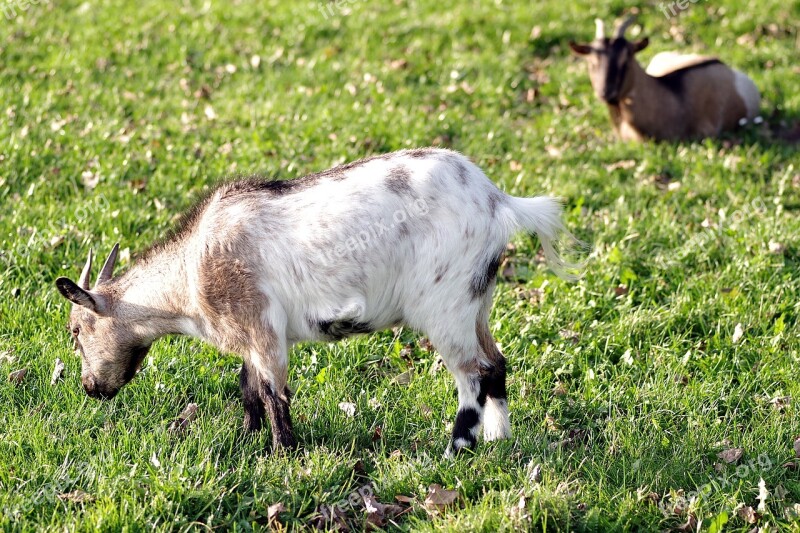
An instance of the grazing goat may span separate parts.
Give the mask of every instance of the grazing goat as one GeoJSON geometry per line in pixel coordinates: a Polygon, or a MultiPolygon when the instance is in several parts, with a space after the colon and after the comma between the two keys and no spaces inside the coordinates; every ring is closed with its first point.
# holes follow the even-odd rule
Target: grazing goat
{"type": "Polygon", "coordinates": [[[612,39],[605,37],[603,22],[597,18],[595,40],[590,44],[569,43],[573,52],[587,59],[591,83],[597,96],[607,104],[613,124],[618,136],[624,140],[641,141],[645,139],[666,140],[695,139],[714,136],[755,119],[759,113],[760,96],[755,84],[744,74],[727,66],[714,57],[663,52],[655,56],[645,72],[633,56],[648,45],[648,38],[634,42],[628,41],[623,35],[633,19],[629,18],[617,27],[612,39]]]}
{"type": "Polygon", "coordinates": [[[560,203],[548,197],[518,198],[504,194],[467,157],[444,149],[416,149],[370,158],[297,179],[285,181],[244,180],[222,184],[188,213],[177,231],[145,253],[124,275],[112,276],[119,245],[115,246],[90,291],[91,253],[77,284],[63,276],[55,282],[61,294],[73,303],[69,325],[82,358],[82,383],[89,397],[111,399],[135,375],[154,340],[168,334],[187,334],[244,357],[240,377],[246,430],[259,430],[266,415],[271,420],[274,448],[296,446],[289,410],[288,350],[299,341],[329,341],[404,324],[429,336],[457,383],[459,406],[449,451],[474,446],[482,423],[486,440],[510,437],[506,392],[506,362],[493,340],[488,321],[497,269],[509,238],[518,231],[536,232],[547,257],[556,270],[570,269],[553,246],[562,230],[560,203]]]}

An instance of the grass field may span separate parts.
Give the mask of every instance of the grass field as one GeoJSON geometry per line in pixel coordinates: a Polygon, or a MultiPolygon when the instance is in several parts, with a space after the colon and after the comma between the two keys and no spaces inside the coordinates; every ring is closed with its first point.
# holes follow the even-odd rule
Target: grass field
{"type": "MultiPolygon", "coordinates": [[[[703,0],[667,19],[656,1],[636,5],[651,43],[642,60],[671,47],[713,53],[750,74],[762,91],[764,124],[715,141],[637,145],[615,142],[582,63],[568,54],[569,39],[591,39],[596,15],[610,20],[634,7],[627,2],[371,2],[144,2],[7,1],[0,22],[0,476],[0,530],[253,529],[269,527],[269,506],[284,504],[272,527],[309,528],[318,514],[370,483],[379,502],[394,503],[396,494],[415,500],[383,527],[404,530],[661,530],[748,531],[755,527],[800,531],[800,472],[792,443],[800,436],[800,342],[797,337],[800,290],[800,158],[796,136],[800,116],[799,3],[779,1],[703,0]],[[212,184],[231,175],[255,173],[287,179],[372,154],[435,143],[467,153],[503,190],[516,195],[554,194],[566,198],[568,226],[593,248],[582,281],[562,282],[536,260],[535,242],[519,236],[499,279],[491,325],[509,363],[513,438],[451,460],[442,458],[456,406],[454,382],[414,331],[391,331],[332,344],[305,344],[294,349],[290,374],[299,452],[272,457],[269,432],[245,437],[238,385],[239,360],[193,340],[173,338],[157,341],[140,375],[112,402],[91,401],[79,386],[80,365],[65,328],[69,307],[52,285],[58,275],[77,276],[90,247],[103,256],[120,240],[125,268],[212,184]],[[432,483],[459,493],[454,506],[436,510],[423,504],[432,483]],[[180,435],[167,428],[189,401],[199,404],[199,417],[180,435]],[[65,379],[50,385],[56,357],[66,362],[65,379]],[[727,464],[718,454],[739,447],[742,458],[727,464]],[[18,369],[30,370],[18,385],[5,378],[18,369]],[[356,405],[351,417],[339,402],[356,405]]],[[[357,531],[367,515],[358,504],[339,521],[357,531]]]]}

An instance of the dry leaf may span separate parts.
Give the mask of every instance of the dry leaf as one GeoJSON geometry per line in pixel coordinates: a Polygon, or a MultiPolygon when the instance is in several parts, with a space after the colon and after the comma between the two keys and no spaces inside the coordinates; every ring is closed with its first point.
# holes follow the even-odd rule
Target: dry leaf
{"type": "Polygon", "coordinates": [[[14,355],[9,351],[3,351],[1,352],[0,353],[0,363],[13,363],[15,359],[14,355]]]}
{"type": "Polygon", "coordinates": [[[258,55],[252,55],[250,59],[250,64],[253,69],[258,69],[261,63],[261,57],[258,55]]]}
{"type": "Polygon", "coordinates": [[[85,170],[87,171],[82,172],[81,177],[82,182],[86,188],[91,189],[95,188],[99,182],[100,178],[99,174],[95,173],[90,170],[85,170]]]}
{"type": "Polygon", "coordinates": [[[196,403],[189,403],[179,415],[177,419],[170,424],[169,429],[171,431],[181,431],[187,428],[190,423],[195,419],[197,415],[198,407],[196,403]]]}
{"type": "Polygon", "coordinates": [[[795,503],[794,505],[788,506],[784,508],[784,514],[787,520],[795,520],[800,519],[800,503],[795,503]]]}
{"type": "Polygon", "coordinates": [[[559,334],[563,339],[573,343],[574,344],[578,344],[580,337],[580,333],[567,329],[559,330],[559,334]]]}
{"type": "Polygon", "coordinates": [[[65,364],[59,359],[61,358],[56,358],[54,366],[54,369],[52,373],[51,382],[51,386],[55,385],[60,379],[65,369],[65,364]]]}
{"type": "Polygon", "coordinates": [[[267,510],[267,516],[270,523],[278,519],[280,513],[286,512],[286,508],[283,503],[279,502],[269,506],[267,510]]]}
{"type": "Polygon", "coordinates": [[[732,342],[735,344],[739,343],[744,333],[743,327],[741,323],[736,324],[734,332],[732,336],[732,342]]]}
{"type": "Polygon", "coordinates": [[[718,457],[726,463],[730,464],[737,463],[741,458],[743,454],[743,448],[730,448],[725,450],[724,450],[718,454],[718,457]]]}
{"type": "Polygon", "coordinates": [[[392,381],[394,384],[403,385],[408,385],[411,381],[413,374],[413,368],[410,369],[394,377],[392,381]]]}
{"type": "Polygon", "coordinates": [[[423,504],[430,510],[442,510],[455,503],[458,499],[459,495],[457,491],[444,489],[438,484],[434,484],[429,487],[427,496],[423,504]]]}
{"type": "Polygon", "coordinates": [[[532,470],[530,475],[529,477],[534,483],[538,483],[541,482],[542,476],[542,469],[541,464],[536,464],[532,470]]]}
{"type": "Polygon", "coordinates": [[[608,172],[612,172],[616,170],[621,169],[626,170],[632,168],[636,165],[636,160],[621,160],[616,162],[605,167],[608,172]]]}
{"type": "Polygon", "coordinates": [[[213,108],[209,103],[208,105],[206,105],[204,109],[204,113],[207,119],[210,120],[215,120],[217,117],[217,115],[213,108]]]}
{"type": "Polygon", "coordinates": [[[555,385],[553,390],[553,394],[556,396],[566,396],[568,392],[566,386],[563,382],[557,381],[555,385]]]}
{"type": "Polygon", "coordinates": [[[697,530],[697,519],[693,514],[689,514],[686,522],[677,528],[677,531],[686,532],[686,533],[693,532],[697,530]]]}
{"type": "Polygon", "coordinates": [[[769,251],[771,254],[780,255],[784,253],[786,248],[785,248],[784,244],[770,240],[768,244],[769,251]]]}
{"type": "Polygon", "coordinates": [[[88,503],[94,501],[95,497],[79,489],[74,491],[67,493],[58,494],[57,498],[62,501],[76,503],[88,503]]]}
{"type": "Polygon", "coordinates": [[[356,406],[354,403],[346,402],[339,402],[338,407],[349,417],[354,417],[356,410],[356,406]]]}
{"type": "Polygon", "coordinates": [[[372,494],[363,494],[364,505],[367,513],[367,523],[374,526],[381,527],[385,526],[387,520],[397,516],[405,511],[403,507],[393,504],[382,504],[372,494]]]}
{"type": "Polygon", "coordinates": [[[395,500],[401,503],[412,505],[415,501],[415,499],[411,497],[403,495],[395,495],[395,500]]]}
{"type": "Polygon", "coordinates": [[[768,498],[769,494],[768,490],[767,490],[765,481],[761,477],[758,484],[759,490],[759,494],[757,498],[760,502],[757,508],[759,512],[763,513],[767,511],[766,502],[768,498]]]}
{"type": "Polygon", "coordinates": [[[755,524],[761,516],[751,507],[747,506],[739,509],[737,515],[744,521],[749,524],[755,524]]]}
{"type": "Polygon", "coordinates": [[[782,411],[791,404],[791,396],[784,396],[782,397],[776,397],[772,399],[770,403],[774,406],[773,407],[779,411],[782,411]]]}
{"type": "Polygon", "coordinates": [[[798,437],[794,442],[793,446],[795,451],[796,457],[800,458],[800,437],[798,437]]]}
{"type": "Polygon", "coordinates": [[[11,372],[9,375],[9,381],[14,384],[18,385],[22,383],[28,372],[28,368],[24,368],[19,370],[11,372]]]}

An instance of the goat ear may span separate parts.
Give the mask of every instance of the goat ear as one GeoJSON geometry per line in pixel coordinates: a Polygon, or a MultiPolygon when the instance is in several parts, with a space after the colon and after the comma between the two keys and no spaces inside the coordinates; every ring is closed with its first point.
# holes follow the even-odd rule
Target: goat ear
{"type": "Polygon", "coordinates": [[[581,56],[588,55],[591,51],[591,46],[586,44],[579,44],[571,40],[569,43],[570,48],[574,54],[581,56]]]}
{"type": "Polygon", "coordinates": [[[646,37],[634,43],[633,44],[633,52],[636,53],[646,48],[649,44],[649,38],[646,37]]]}
{"type": "Polygon", "coordinates": [[[71,280],[65,277],[61,277],[56,280],[56,285],[60,293],[66,298],[75,304],[89,309],[94,312],[98,312],[98,307],[97,302],[90,292],[86,291],[71,280]]]}

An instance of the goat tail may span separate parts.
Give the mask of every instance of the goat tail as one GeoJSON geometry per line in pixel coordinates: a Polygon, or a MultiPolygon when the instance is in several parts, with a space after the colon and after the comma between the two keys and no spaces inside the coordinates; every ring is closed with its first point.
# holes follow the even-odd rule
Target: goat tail
{"type": "Polygon", "coordinates": [[[536,234],[540,242],[549,266],[558,276],[568,280],[575,280],[579,278],[584,266],[583,262],[572,263],[564,259],[562,253],[571,251],[576,248],[586,247],[566,229],[562,221],[563,211],[562,201],[552,197],[541,196],[529,198],[524,198],[509,196],[509,205],[511,213],[510,228],[513,232],[523,231],[536,234]]]}

